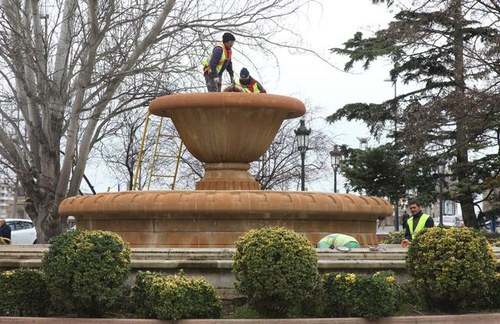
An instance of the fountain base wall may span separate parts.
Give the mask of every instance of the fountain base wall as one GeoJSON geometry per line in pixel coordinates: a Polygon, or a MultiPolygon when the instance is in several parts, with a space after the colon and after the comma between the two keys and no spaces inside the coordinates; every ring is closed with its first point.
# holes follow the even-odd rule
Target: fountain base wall
{"type": "Polygon", "coordinates": [[[76,216],[77,228],[87,230],[107,230],[116,232],[134,247],[146,246],[167,247],[234,247],[236,240],[248,230],[268,226],[282,226],[303,234],[315,245],[325,235],[333,233],[344,233],[356,237],[361,244],[377,245],[376,222],[377,217],[392,215],[392,207],[387,201],[374,197],[360,197],[356,195],[300,192],[254,191],[235,191],[165,191],[105,193],[92,196],[82,196],[67,198],[60,206],[59,211],[62,216],[76,216]]]}

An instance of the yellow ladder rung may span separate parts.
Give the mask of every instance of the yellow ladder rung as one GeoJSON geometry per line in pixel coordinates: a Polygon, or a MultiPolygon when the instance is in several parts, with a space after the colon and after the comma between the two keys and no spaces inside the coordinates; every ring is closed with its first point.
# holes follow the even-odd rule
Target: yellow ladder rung
{"type": "Polygon", "coordinates": [[[159,174],[153,174],[152,176],[156,177],[167,178],[171,178],[175,177],[173,175],[159,174]]]}
{"type": "MultiPolygon", "coordinates": [[[[161,130],[163,130],[163,117],[161,117],[156,134],[156,140],[153,153],[151,166],[149,172],[149,179],[146,187],[149,189],[153,177],[158,178],[171,178],[173,179],[171,184],[167,184],[169,188],[174,189],[178,173],[180,160],[183,153],[183,143],[177,134],[167,134],[161,130]],[[175,158],[176,160],[175,166],[172,166],[173,170],[173,174],[153,173],[156,166],[156,161],[160,158],[168,159],[175,158]],[[178,143],[177,154],[167,153],[163,153],[158,150],[160,143],[160,138],[175,139],[179,139],[173,143],[169,139],[169,146],[171,142],[176,147],[178,143]]],[[[141,166],[144,153],[144,145],[149,123],[150,114],[148,110],[146,117],[142,140],[135,174],[134,177],[132,189],[135,190],[137,186],[137,181],[141,166]]]]}
{"type": "Polygon", "coordinates": [[[158,157],[167,158],[177,158],[177,155],[167,154],[168,153],[162,154],[163,153],[159,153],[155,155],[158,159],[158,157]]]}

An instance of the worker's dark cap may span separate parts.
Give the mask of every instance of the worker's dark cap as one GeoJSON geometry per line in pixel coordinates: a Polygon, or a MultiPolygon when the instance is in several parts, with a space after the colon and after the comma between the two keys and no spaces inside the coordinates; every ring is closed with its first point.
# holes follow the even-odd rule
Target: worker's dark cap
{"type": "Polygon", "coordinates": [[[249,72],[246,68],[242,68],[240,72],[240,78],[248,78],[249,76],[249,72]]]}
{"type": "Polygon", "coordinates": [[[235,41],[235,38],[233,34],[229,33],[224,33],[222,39],[223,42],[225,43],[229,41],[235,41]]]}

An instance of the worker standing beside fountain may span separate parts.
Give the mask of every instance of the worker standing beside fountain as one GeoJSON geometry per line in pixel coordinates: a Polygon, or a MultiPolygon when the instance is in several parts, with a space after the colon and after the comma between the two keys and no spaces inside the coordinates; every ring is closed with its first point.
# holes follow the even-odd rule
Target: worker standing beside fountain
{"type": "Polygon", "coordinates": [[[225,70],[229,73],[232,85],[234,85],[234,75],[231,58],[232,56],[232,47],[235,41],[234,35],[230,33],[223,33],[222,42],[216,45],[213,49],[211,54],[207,58],[202,61],[204,75],[208,91],[211,92],[220,92],[222,85],[222,75],[225,70]]]}
{"type": "Polygon", "coordinates": [[[433,219],[422,211],[420,202],[416,200],[409,201],[409,208],[411,215],[407,222],[407,225],[405,229],[405,239],[401,243],[402,246],[405,247],[409,246],[411,241],[417,233],[421,231],[425,228],[429,228],[434,227],[434,223],[433,219]]]}

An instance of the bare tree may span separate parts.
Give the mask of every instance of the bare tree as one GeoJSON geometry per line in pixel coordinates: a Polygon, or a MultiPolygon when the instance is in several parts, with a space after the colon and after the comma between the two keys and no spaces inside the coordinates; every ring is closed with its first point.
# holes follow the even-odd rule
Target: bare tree
{"type": "Polygon", "coordinates": [[[246,47],[271,55],[277,35],[289,34],[281,45],[296,47],[298,38],[284,22],[283,17],[296,14],[301,6],[308,4],[309,0],[192,1],[156,0],[95,1],[59,0],[2,0],[1,4],[0,29],[0,113],[7,126],[0,127],[0,154],[17,174],[27,196],[25,207],[37,230],[39,243],[44,243],[64,230],[65,224],[56,211],[63,198],[78,194],[89,155],[96,143],[109,134],[109,122],[124,111],[140,106],[159,94],[200,89],[200,61],[215,40],[219,39],[222,31],[231,30],[246,47]]]}
{"type": "MultiPolygon", "coordinates": [[[[298,127],[298,119],[292,119],[284,121],[271,146],[259,160],[251,163],[250,172],[260,184],[262,190],[295,190],[299,189],[301,174],[300,155],[297,148],[294,130],[298,127]]],[[[173,175],[176,159],[179,148],[179,139],[173,140],[168,136],[160,136],[158,148],[155,149],[154,144],[159,125],[158,117],[151,116],[143,152],[143,159],[137,189],[145,188],[166,190],[171,188],[171,181],[159,178],[150,178],[154,153],[157,149],[160,156],[154,168],[155,173],[173,175]]],[[[129,172],[135,170],[141,141],[137,133],[143,131],[136,128],[136,123],[125,122],[121,124],[121,129],[116,132],[116,136],[109,140],[102,151],[107,153],[102,156],[109,167],[114,170],[115,177],[123,182],[131,183],[135,175],[129,172]]],[[[310,137],[309,149],[307,153],[305,178],[308,184],[330,176],[329,153],[333,146],[333,142],[330,136],[315,125],[310,137]]],[[[180,157],[175,189],[194,189],[194,184],[203,177],[204,172],[202,163],[192,156],[187,150],[182,149],[180,157]]],[[[175,129],[169,118],[163,118],[161,134],[165,135],[176,134],[175,129]]],[[[308,125],[317,124],[320,109],[316,107],[308,111],[306,118],[308,125]]],[[[145,117],[136,116],[143,121],[145,117]]]]}

